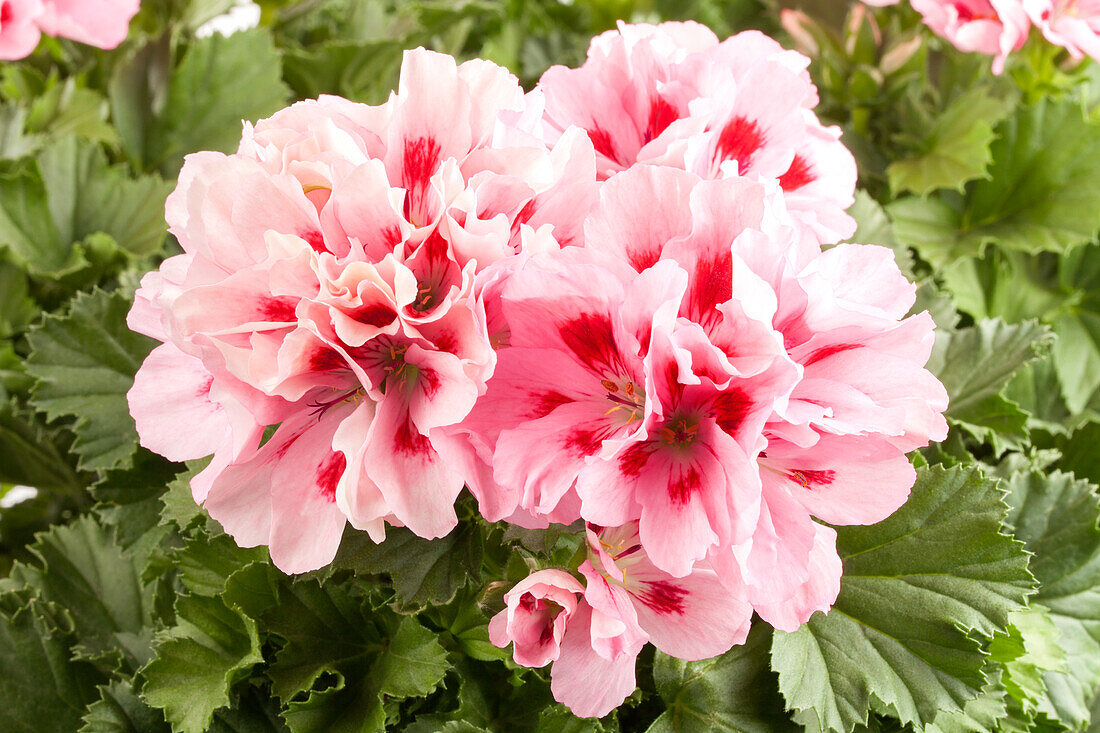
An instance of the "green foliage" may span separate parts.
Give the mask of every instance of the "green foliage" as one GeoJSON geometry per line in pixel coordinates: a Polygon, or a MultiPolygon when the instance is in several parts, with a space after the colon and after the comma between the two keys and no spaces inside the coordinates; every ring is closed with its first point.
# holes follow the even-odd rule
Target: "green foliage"
{"type": "Polygon", "coordinates": [[[899,240],[915,248],[921,257],[933,265],[943,266],[965,256],[980,256],[987,245],[994,244],[1009,250],[1065,252],[1074,246],[1090,242],[1100,227],[1100,143],[1097,124],[1088,118],[1077,101],[1067,100],[1059,102],[1045,101],[1020,108],[998,127],[999,138],[990,147],[992,159],[987,178],[969,183],[961,198],[901,198],[888,207],[899,240]]]}
{"type": "Polygon", "coordinates": [[[215,711],[230,704],[229,691],[235,683],[247,678],[253,665],[263,661],[257,629],[254,621],[226,605],[218,598],[188,595],[180,595],[175,604],[177,624],[158,636],[155,647],[155,657],[140,671],[147,682],[143,698],[151,705],[164,711],[165,717],[175,730],[198,733],[206,730],[215,711]]]}
{"type": "Polygon", "coordinates": [[[79,467],[88,470],[103,470],[129,466],[137,444],[137,436],[125,396],[142,361],[154,344],[153,340],[129,330],[125,320],[131,302],[123,293],[96,292],[78,295],[65,315],[48,317],[29,337],[32,352],[27,362],[28,372],[36,381],[33,393],[34,406],[52,420],[74,416],[73,430],[77,436],[72,451],[79,457],[79,467]]]}
{"type": "Polygon", "coordinates": [[[386,541],[377,545],[363,532],[347,532],[334,564],[333,568],[346,568],[361,574],[386,574],[391,577],[397,597],[396,609],[401,612],[417,610],[427,604],[440,605],[449,602],[458,590],[470,580],[478,580],[482,558],[481,535],[476,523],[463,523],[443,539],[425,540],[402,528],[388,529],[386,541]]]}
{"type": "Polygon", "coordinates": [[[1031,566],[1040,586],[1033,600],[1037,607],[1046,608],[1060,636],[1058,644],[1065,653],[1065,669],[1047,671],[1043,680],[1047,696],[1039,699],[1039,711],[1052,720],[1060,721],[1075,729],[1087,724],[1091,717],[1089,706],[1100,690],[1100,514],[1100,504],[1093,486],[1070,475],[1055,473],[1046,476],[1037,472],[1024,472],[1014,476],[1007,484],[1013,509],[1009,517],[1016,534],[1034,555],[1031,566]]]}
{"type": "Polygon", "coordinates": [[[910,192],[922,196],[938,189],[962,189],[967,182],[985,176],[992,159],[990,144],[995,138],[993,127],[1011,111],[1012,100],[994,95],[990,89],[976,88],[957,97],[936,120],[918,156],[892,163],[886,168],[893,193],[910,192]]]}
{"type": "Polygon", "coordinates": [[[771,653],[782,693],[799,722],[834,731],[849,731],[857,724],[865,723],[871,710],[920,726],[932,722],[940,711],[958,711],[986,685],[984,640],[1005,629],[1012,612],[1024,608],[1033,583],[1022,546],[1001,531],[1007,509],[995,482],[983,477],[976,468],[921,469],[908,503],[888,519],[870,527],[847,527],[838,529],[837,549],[845,565],[840,594],[829,614],[816,614],[796,633],[776,633],[771,653]]]}
{"type": "Polygon", "coordinates": [[[281,60],[266,30],[259,29],[224,37],[218,34],[197,41],[186,50],[178,66],[169,74],[163,107],[142,138],[132,137],[126,142],[132,150],[143,150],[147,166],[158,168],[168,175],[176,175],[186,154],[200,150],[231,152],[236,149],[240,136],[242,119],[256,119],[269,116],[287,103],[287,90],[280,78],[281,60]]]}
{"type": "Polygon", "coordinates": [[[721,656],[698,662],[688,662],[657,652],[653,673],[657,690],[667,707],[649,729],[648,733],[688,733],[694,731],[735,731],[739,733],[769,733],[795,729],[783,713],[783,702],[776,692],[775,676],[769,665],[768,654],[772,633],[766,624],[756,623],[744,645],[738,646],[721,656]]]}

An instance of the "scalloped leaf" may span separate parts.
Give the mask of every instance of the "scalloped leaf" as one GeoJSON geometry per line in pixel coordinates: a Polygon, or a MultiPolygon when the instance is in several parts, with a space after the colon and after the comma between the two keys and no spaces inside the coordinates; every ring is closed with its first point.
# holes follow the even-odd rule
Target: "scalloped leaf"
{"type": "Polygon", "coordinates": [[[33,350],[27,361],[27,372],[37,380],[32,392],[32,404],[52,421],[71,416],[76,418],[73,428],[76,438],[72,450],[79,458],[79,466],[87,471],[130,467],[138,442],[137,433],[127,405],[126,395],[143,360],[155,344],[155,340],[128,330],[125,319],[131,303],[122,293],[96,292],[76,295],[64,316],[49,316],[27,336],[33,350]]]}
{"type": "Polygon", "coordinates": [[[1065,653],[1065,671],[1047,671],[1044,680],[1048,696],[1039,705],[1040,712],[1075,729],[1087,725],[1091,716],[1089,704],[1100,691],[1100,502],[1091,484],[1058,471],[1047,476],[1036,471],[1016,474],[1006,483],[1012,508],[1009,517],[1017,536],[1034,555],[1030,568],[1041,584],[1032,602],[1048,609],[1051,620],[1061,634],[1059,644],[1065,653]]]}
{"type": "Polygon", "coordinates": [[[857,724],[866,724],[871,710],[917,725],[930,724],[940,711],[962,711],[966,702],[977,697],[986,683],[984,640],[1007,627],[1010,612],[1023,608],[1034,584],[1022,544],[1001,531],[1007,510],[996,482],[984,477],[976,467],[921,468],[909,501],[891,517],[873,526],[838,528],[838,551],[845,565],[839,599],[828,614],[817,613],[796,633],[775,633],[772,649],[772,667],[778,672],[780,689],[797,721],[829,731],[851,731],[857,724]]]}

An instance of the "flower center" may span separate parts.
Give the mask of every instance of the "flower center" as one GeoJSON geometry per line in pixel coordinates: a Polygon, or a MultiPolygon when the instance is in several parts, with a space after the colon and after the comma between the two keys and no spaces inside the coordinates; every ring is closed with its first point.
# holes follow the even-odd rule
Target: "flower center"
{"type": "Polygon", "coordinates": [[[628,425],[643,418],[645,405],[645,396],[631,380],[625,378],[609,379],[601,379],[601,385],[607,391],[606,398],[613,405],[605,414],[605,416],[617,415],[625,419],[624,424],[628,425]]]}
{"type": "Polygon", "coordinates": [[[699,428],[699,424],[697,419],[681,416],[668,421],[659,431],[659,435],[667,445],[681,448],[689,446],[695,441],[699,428]]]}

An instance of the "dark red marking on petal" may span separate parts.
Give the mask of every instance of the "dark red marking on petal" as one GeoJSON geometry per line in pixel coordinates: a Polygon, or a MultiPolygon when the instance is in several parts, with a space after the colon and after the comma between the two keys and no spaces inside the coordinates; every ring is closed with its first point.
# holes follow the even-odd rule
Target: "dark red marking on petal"
{"type": "Polygon", "coordinates": [[[456,337],[454,333],[450,331],[441,331],[432,337],[432,342],[436,349],[445,352],[455,354],[457,353],[458,345],[456,337]]]}
{"type": "Polygon", "coordinates": [[[793,481],[801,486],[805,489],[810,490],[815,486],[822,486],[831,484],[835,478],[835,470],[791,470],[788,474],[793,481]]]}
{"type": "Polygon", "coordinates": [[[432,138],[422,137],[415,140],[407,140],[403,151],[402,164],[402,182],[408,192],[404,204],[404,215],[407,220],[413,220],[413,212],[419,210],[423,193],[439,164],[440,144],[432,138]]]}
{"type": "Polygon", "coordinates": [[[716,148],[716,162],[727,160],[736,160],[738,164],[738,172],[743,175],[751,168],[754,155],[765,144],[765,135],[756,123],[742,116],[736,116],[724,127],[719,136],[716,148]]]}
{"type": "Polygon", "coordinates": [[[688,594],[686,589],[670,581],[659,580],[645,583],[643,588],[631,589],[631,593],[652,610],[657,613],[664,615],[684,615],[686,607],[685,599],[688,594]]]}
{"type": "Polygon", "coordinates": [[[307,242],[313,250],[319,254],[330,252],[325,243],[323,235],[320,231],[314,230],[302,232],[298,236],[307,242]]]}
{"type": "Polygon", "coordinates": [[[258,312],[262,316],[262,320],[270,322],[297,322],[297,317],[295,312],[296,304],[296,300],[289,298],[281,298],[263,297],[260,299],[258,312]]]}
{"type": "Polygon", "coordinates": [[[441,384],[441,380],[437,371],[432,369],[422,368],[417,369],[418,377],[418,382],[422,385],[423,391],[426,397],[431,398],[438,392],[441,384]]]}
{"type": "Polygon", "coordinates": [[[323,348],[312,354],[309,361],[310,371],[319,372],[344,371],[349,370],[350,366],[345,358],[335,350],[328,348],[323,348]]]}
{"type": "Polygon", "coordinates": [[[659,96],[652,99],[644,138],[646,144],[656,138],[667,129],[670,124],[679,118],[677,110],[665,100],[659,96]]]}
{"type": "Polygon", "coordinates": [[[632,250],[628,252],[628,260],[630,264],[636,271],[641,272],[656,264],[659,260],[661,254],[659,249],[654,248],[646,250],[632,250]]]}
{"type": "Polygon", "coordinates": [[[668,488],[669,496],[674,504],[681,505],[688,503],[691,497],[702,490],[702,482],[698,471],[692,466],[688,466],[677,473],[675,469],[670,476],[668,488]]]}
{"type": "Polygon", "coordinates": [[[203,380],[199,387],[196,391],[196,395],[200,397],[208,397],[214,379],[213,375],[208,375],[203,380]]]}
{"type": "Polygon", "coordinates": [[[737,389],[728,389],[716,396],[712,404],[711,413],[717,424],[722,430],[734,437],[741,424],[753,407],[753,400],[744,392],[737,389]]]}
{"type": "Polygon", "coordinates": [[[626,370],[615,339],[612,323],[608,315],[603,313],[585,313],[559,326],[559,333],[565,345],[579,360],[581,364],[590,370],[599,373],[609,371],[615,374],[625,374],[626,370]]]}
{"type": "Polygon", "coordinates": [[[394,436],[394,445],[398,452],[406,456],[428,456],[432,450],[430,442],[427,437],[421,434],[415,427],[409,419],[405,419],[399,425],[394,436]]]}
{"type": "Polygon", "coordinates": [[[398,314],[390,307],[384,304],[373,304],[357,309],[354,313],[354,317],[359,322],[379,328],[382,328],[393,323],[398,314]]]}
{"type": "Polygon", "coordinates": [[[635,443],[628,447],[618,458],[620,471],[625,477],[634,478],[638,477],[646,465],[652,453],[652,446],[648,443],[635,443]]]}
{"type": "Polygon", "coordinates": [[[588,132],[591,141],[596,152],[617,163],[622,163],[617,156],[613,142],[609,134],[597,125],[594,125],[588,132]]]}
{"type": "Polygon", "coordinates": [[[530,395],[534,405],[528,416],[532,419],[538,419],[548,415],[559,406],[569,403],[574,401],[574,400],[556,391],[551,390],[543,393],[534,393],[530,395]]]}
{"type": "Polygon", "coordinates": [[[723,251],[716,258],[709,260],[700,260],[696,265],[689,288],[687,303],[689,310],[689,317],[705,327],[713,326],[722,316],[716,307],[732,299],[732,254],[728,251],[723,251]]]}
{"type": "Polygon", "coordinates": [[[599,451],[602,446],[605,436],[601,431],[588,428],[573,428],[567,435],[564,441],[564,447],[573,450],[582,455],[587,456],[592,455],[599,451]]]}
{"type": "Polygon", "coordinates": [[[804,366],[808,366],[836,354],[844,352],[859,347],[854,344],[836,344],[818,349],[807,356],[802,362],[804,366]]]}
{"type": "Polygon", "coordinates": [[[337,485],[345,470],[347,464],[345,455],[341,452],[334,452],[319,468],[316,477],[316,484],[325,499],[331,502],[335,502],[335,494],[337,485]]]}
{"type": "Polygon", "coordinates": [[[800,154],[796,154],[789,169],[779,178],[779,184],[784,191],[792,191],[802,187],[812,182],[817,179],[812,167],[807,159],[800,154]]]}
{"type": "Polygon", "coordinates": [[[406,140],[402,160],[402,176],[403,182],[407,188],[424,187],[438,166],[440,150],[440,144],[432,138],[421,137],[414,140],[406,140]]]}
{"type": "Polygon", "coordinates": [[[0,24],[6,24],[11,22],[14,16],[14,12],[10,2],[5,2],[0,5],[0,24]]]}

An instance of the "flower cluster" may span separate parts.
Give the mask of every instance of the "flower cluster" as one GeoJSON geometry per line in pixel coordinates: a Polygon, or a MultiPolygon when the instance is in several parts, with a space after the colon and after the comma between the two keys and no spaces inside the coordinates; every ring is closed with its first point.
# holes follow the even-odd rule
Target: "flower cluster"
{"type": "MultiPolygon", "coordinates": [[[[926,24],[938,35],[948,40],[961,51],[981,53],[994,56],[993,71],[998,74],[1002,73],[1007,56],[1024,45],[1033,25],[1052,44],[1065,48],[1074,59],[1082,59],[1087,56],[1100,61],[1100,3],[1096,0],[911,0],[912,5],[922,16],[926,24]]],[[[901,0],[864,0],[867,4],[881,7],[896,4],[901,0]]]]}
{"type": "Polygon", "coordinates": [[[144,278],[129,319],[131,328],[163,341],[141,368],[128,399],[143,445],[176,461],[214,455],[190,485],[196,498],[242,546],[266,545],[280,569],[302,573],[332,561],[347,523],[381,541],[388,523],[430,539],[447,534],[457,522],[453,504],[465,485],[486,519],[535,528],[553,523],[585,527],[588,553],[580,568],[539,570],[511,590],[489,629],[492,640],[529,667],[552,663],[553,694],[580,715],[603,716],[634,690],[634,660],[647,641],[682,659],[706,659],[744,641],[753,612],[777,628],[792,630],[837,598],[841,569],[831,525],[881,521],[905,501],[915,477],[905,453],[946,435],[946,392],[923,366],[932,348],[933,324],[927,313],[907,317],[916,294],[885,247],[835,243],[853,234],[854,163],[835,130],[819,124],[806,59],[751,31],[722,42],[697,23],[627,26],[597,37],[581,69],[552,68],[528,95],[503,68],[419,50],[406,53],[398,91],[382,106],[367,106],[329,97],[295,105],[246,130],[236,155],[201,153],[188,158],[166,215],[183,252],[144,278]]]}
{"type": "Polygon", "coordinates": [[[43,33],[52,36],[67,38],[101,48],[114,49],[127,37],[130,21],[138,11],[140,0],[100,0],[94,3],[87,0],[0,0],[0,60],[22,59],[34,51],[43,33]]]}

